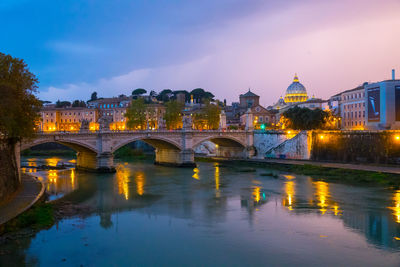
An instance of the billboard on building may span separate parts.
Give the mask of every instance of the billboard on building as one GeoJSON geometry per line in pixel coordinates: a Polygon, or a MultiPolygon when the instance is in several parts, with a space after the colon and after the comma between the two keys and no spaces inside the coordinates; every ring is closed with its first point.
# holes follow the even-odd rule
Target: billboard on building
{"type": "Polygon", "coordinates": [[[379,122],[380,120],[380,88],[378,87],[376,88],[371,88],[367,90],[367,94],[368,98],[367,97],[368,111],[368,121],[371,122],[379,122]]]}
{"type": "Polygon", "coordinates": [[[395,119],[396,121],[400,121],[400,86],[396,86],[395,89],[395,119]]]}

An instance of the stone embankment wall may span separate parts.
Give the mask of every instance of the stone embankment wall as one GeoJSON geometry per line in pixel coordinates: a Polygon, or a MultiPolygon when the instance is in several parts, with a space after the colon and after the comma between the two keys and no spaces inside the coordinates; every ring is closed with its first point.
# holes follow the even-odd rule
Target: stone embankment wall
{"type": "Polygon", "coordinates": [[[254,146],[257,150],[257,154],[256,158],[275,158],[298,159],[303,159],[305,160],[310,158],[311,137],[311,133],[306,131],[299,132],[297,131],[268,131],[264,132],[254,132],[254,146]]]}
{"type": "Polygon", "coordinates": [[[368,163],[385,163],[396,164],[400,163],[400,132],[392,131],[312,131],[312,140],[311,159],[321,161],[353,162],[368,163]]]}
{"type": "Polygon", "coordinates": [[[15,155],[19,156],[19,150],[14,147],[4,143],[0,142],[0,201],[4,199],[17,190],[20,183],[19,164],[19,158],[17,159],[15,155]]]}

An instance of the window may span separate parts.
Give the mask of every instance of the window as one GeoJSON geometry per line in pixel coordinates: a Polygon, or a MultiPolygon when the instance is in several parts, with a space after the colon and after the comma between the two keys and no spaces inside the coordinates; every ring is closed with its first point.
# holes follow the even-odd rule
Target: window
{"type": "Polygon", "coordinates": [[[108,103],[107,108],[110,108],[110,104],[109,105],[108,103]]]}
{"type": "Polygon", "coordinates": [[[365,111],[363,111],[363,118],[365,118],[365,111]]]}
{"type": "Polygon", "coordinates": [[[260,116],[259,119],[260,122],[263,122],[263,117],[260,116]]]}

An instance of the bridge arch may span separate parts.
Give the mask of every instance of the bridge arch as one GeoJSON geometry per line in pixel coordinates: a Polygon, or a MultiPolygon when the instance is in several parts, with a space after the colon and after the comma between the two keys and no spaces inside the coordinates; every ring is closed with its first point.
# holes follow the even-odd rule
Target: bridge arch
{"type": "Polygon", "coordinates": [[[221,147],[229,147],[246,148],[246,143],[245,145],[242,141],[230,136],[221,136],[218,135],[214,136],[209,136],[201,139],[197,141],[193,144],[193,149],[194,149],[203,143],[203,142],[210,141],[221,147]]]}
{"type": "Polygon", "coordinates": [[[135,137],[126,139],[120,142],[116,145],[112,147],[111,153],[113,153],[120,148],[126,145],[136,141],[142,141],[148,144],[156,149],[162,149],[180,151],[182,150],[181,145],[170,139],[161,137],[150,137],[142,136],[140,137],[135,137]]]}
{"type": "Polygon", "coordinates": [[[45,139],[39,139],[41,138],[37,139],[32,142],[23,142],[20,147],[21,151],[28,149],[35,146],[47,143],[58,143],[68,147],[76,151],[77,152],[82,152],[93,153],[97,154],[98,152],[96,148],[88,144],[75,140],[65,140],[45,139]]]}

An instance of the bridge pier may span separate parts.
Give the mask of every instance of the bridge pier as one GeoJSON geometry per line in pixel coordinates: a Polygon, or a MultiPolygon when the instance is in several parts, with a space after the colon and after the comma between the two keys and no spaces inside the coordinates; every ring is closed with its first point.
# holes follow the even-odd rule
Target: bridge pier
{"type": "Polygon", "coordinates": [[[102,172],[115,172],[115,168],[113,166],[113,157],[112,153],[101,153],[97,154],[92,152],[82,151],[78,152],[77,153],[77,163],[76,165],[77,169],[89,171],[102,172]]]}
{"type": "Polygon", "coordinates": [[[196,165],[194,162],[194,151],[191,149],[186,149],[182,151],[173,149],[161,149],[157,148],[155,152],[156,157],[155,160],[155,164],[162,165],[170,166],[185,167],[195,167],[196,165]]]}

